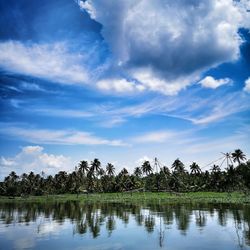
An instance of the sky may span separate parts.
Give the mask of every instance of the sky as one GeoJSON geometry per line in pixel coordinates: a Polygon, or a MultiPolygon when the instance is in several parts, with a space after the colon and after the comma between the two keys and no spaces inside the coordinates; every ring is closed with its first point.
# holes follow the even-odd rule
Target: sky
{"type": "Polygon", "coordinates": [[[245,153],[248,159],[250,155],[250,0],[192,0],[188,1],[156,0],[152,1],[144,0],[46,0],[40,1],[18,0],[0,0],[0,168],[0,179],[7,175],[13,170],[19,174],[32,171],[39,173],[53,174],[61,170],[72,171],[81,159],[90,161],[98,157],[104,168],[108,162],[113,163],[118,171],[125,167],[131,172],[145,160],[151,160],[157,157],[161,163],[169,167],[177,157],[188,167],[194,160],[204,169],[209,169],[209,163],[221,157],[221,152],[231,152],[239,148],[245,153]]]}

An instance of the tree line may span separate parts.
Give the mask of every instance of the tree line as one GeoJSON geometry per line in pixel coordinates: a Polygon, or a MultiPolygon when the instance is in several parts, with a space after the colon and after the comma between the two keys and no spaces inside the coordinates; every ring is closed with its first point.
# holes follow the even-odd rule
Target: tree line
{"type": "Polygon", "coordinates": [[[195,161],[190,165],[188,171],[183,163],[180,159],[176,159],[173,163],[170,168],[163,166],[156,171],[149,161],[144,161],[141,166],[134,169],[133,173],[129,173],[127,169],[123,168],[120,172],[116,173],[115,166],[109,162],[103,169],[100,161],[96,158],[90,164],[86,161],[80,161],[78,165],[73,172],[69,173],[65,171],[60,171],[53,176],[51,175],[46,176],[45,173],[37,174],[33,172],[23,174],[19,176],[13,171],[0,183],[0,195],[5,196],[45,195],[70,193],[74,194],[98,192],[121,192],[144,191],[169,191],[178,192],[201,191],[246,191],[250,189],[250,160],[246,161],[246,156],[239,148],[229,155],[237,165],[229,164],[227,168],[223,169],[218,165],[213,164],[209,170],[202,171],[202,169],[195,161]]]}

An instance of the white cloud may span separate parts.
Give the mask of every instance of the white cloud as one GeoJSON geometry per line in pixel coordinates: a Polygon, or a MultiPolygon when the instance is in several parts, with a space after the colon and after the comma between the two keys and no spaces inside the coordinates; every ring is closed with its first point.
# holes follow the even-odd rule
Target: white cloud
{"type": "Polygon", "coordinates": [[[196,116],[192,114],[187,115],[186,118],[193,122],[195,124],[207,124],[217,122],[222,120],[230,116],[244,111],[249,110],[250,106],[249,102],[245,96],[240,92],[235,92],[223,96],[223,98],[218,98],[218,96],[214,96],[206,100],[206,102],[202,104],[200,104],[200,108],[196,109],[201,111],[201,114],[196,116]],[[206,108],[209,104],[209,108],[206,109],[206,108]]]}
{"type": "MultiPolygon", "coordinates": [[[[241,148],[246,155],[247,153],[247,157],[248,157],[250,152],[248,147],[249,143],[248,142],[250,138],[249,135],[249,127],[246,128],[242,127],[230,134],[232,135],[215,138],[212,141],[209,137],[205,138],[206,137],[202,138],[202,137],[197,141],[193,143],[190,143],[189,146],[182,150],[187,154],[196,155],[198,155],[203,153],[209,155],[213,152],[214,156],[217,151],[217,155],[220,155],[220,152],[232,152],[234,149],[241,148]]],[[[212,159],[208,157],[207,162],[211,162],[212,159]]]]}
{"type": "Polygon", "coordinates": [[[102,121],[99,125],[103,127],[110,128],[114,128],[112,127],[118,126],[126,122],[126,120],[124,118],[120,117],[109,117],[109,119],[102,121]]]}
{"type": "Polygon", "coordinates": [[[57,223],[54,221],[46,221],[40,224],[39,225],[39,233],[38,237],[43,237],[44,235],[48,235],[52,234],[56,235],[60,233],[63,230],[67,229],[67,225],[68,226],[66,223],[62,224],[63,223],[57,223]]]}
{"type": "Polygon", "coordinates": [[[244,91],[248,92],[249,94],[250,92],[250,77],[245,80],[245,84],[244,91]]]}
{"type": "Polygon", "coordinates": [[[134,138],[133,141],[137,143],[162,143],[167,141],[165,140],[168,140],[176,136],[176,132],[162,131],[154,131],[156,132],[152,132],[144,134],[140,136],[134,138]]]}
{"type": "MultiPolygon", "coordinates": [[[[126,0],[116,1],[88,0],[86,1],[78,1],[81,8],[87,11],[94,20],[102,24],[102,35],[112,50],[114,63],[113,66],[125,71],[130,77],[134,77],[137,81],[147,89],[160,92],[166,95],[172,95],[177,93],[182,89],[196,81],[205,71],[222,63],[237,60],[239,56],[239,50],[240,46],[243,42],[238,32],[239,28],[246,27],[250,27],[248,22],[250,14],[247,10],[247,1],[245,0],[238,2],[230,0],[209,0],[205,2],[201,0],[184,2],[179,0],[175,1],[167,0],[157,0],[153,1],[143,0],[126,0]]],[[[123,87],[117,87],[111,82],[106,82],[103,87],[118,90],[123,87]]],[[[126,83],[123,90],[132,91],[132,87],[126,83]]]]}
{"type": "Polygon", "coordinates": [[[29,154],[35,154],[39,153],[38,154],[42,152],[43,151],[43,147],[39,146],[27,146],[22,149],[24,153],[29,154]]]}
{"type": "Polygon", "coordinates": [[[22,148],[21,152],[16,155],[12,157],[8,158],[2,156],[0,162],[0,176],[4,176],[8,175],[10,171],[15,171],[19,174],[24,172],[28,173],[28,172],[32,171],[36,173],[43,171],[47,174],[53,174],[59,171],[63,170],[67,171],[71,169],[73,165],[70,158],[62,155],[58,155],[50,154],[44,152],[44,148],[40,146],[27,146],[22,148]]]}
{"type": "Polygon", "coordinates": [[[60,117],[77,118],[89,118],[94,116],[95,114],[93,113],[81,110],[67,109],[60,109],[44,108],[41,108],[37,109],[27,110],[27,112],[39,113],[39,115],[51,116],[56,117],[60,117]]]}
{"type": "Polygon", "coordinates": [[[114,91],[120,93],[127,92],[142,91],[146,88],[144,86],[139,84],[135,84],[135,82],[126,80],[127,79],[117,79],[119,78],[114,79],[110,78],[111,79],[104,79],[97,82],[97,87],[102,90],[107,91],[114,91]]]}
{"type": "Polygon", "coordinates": [[[215,123],[223,120],[227,117],[234,116],[241,112],[249,110],[250,106],[249,97],[240,91],[228,93],[223,93],[223,99],[222,97],[222,92],[212,93],[205,96],[204,95],[200,96],[200,92],[193,90],[184,95],[163,97],[158,97],[146,102],[119,107],[116,105],[101,106],[99,109],[95,107],[95,113],[103,119],[108,117],[108,119],[119,117],[128,121],[131,118],[135,118],[152,115],[162,116],[166,116],[170,118],[183,120],[197,124],[203,124],[215,123]]]}
{"type": "Polygon", "coordinates": [[[16,137],[14,138],[19,138],[25,141],[33,143],[51,144],[66,145],[100,145],[121,146],[126,145],[120,140],[110,140],[95,136],[91,133],[87,132],[72,130],[57,130],[35,129],[31,128],[9,127],[3,126],[5,127],[0,128],[0,132],[6,135],[16,137]]]}
{"type": "Polygon", "coordinates": [[[21,89],[32,91],[36,91],[47,92],[46,90],[41,87],[37,84],[32,83],[28,82],[22,82],[21,85],[21,89]]]}
{"type": "MultiPolygon", "coordinates": [[[[82,54],[70,53],[67,49],[67,45],[62,43],[48,44],[26,44],[16,41],[8,41],[0,43],[0,68],[13,72],[27,75],[31,75],[37,77],[65,84],[70,84],[74,83],[79,84],[85,84],[88,80],[88,74],[85,67],[81,65],[85,58],[84,58],[82,54]]],[[[38,88],[34,85],[25,85],[26,88],[38,88]]]]}
{"type": "Polygon", "coordinates": [[[153,161],[153,159],[145,155],[146,156],[144,156],[140,158],[136,161],[134,162],[140,166],[146,161],[149,161],[151,164],[153,161]]]}
{"type": "Polygon", "coordinates": [[[198,77],[193,76],[193,79],[189,76],[190,77],[178,77],[177,79],[171,80],[166,80],[156,75],[155,74],[149,67],[138,70],[134,70],[132,74],[134,78],[138,80],[144,88],[153,91],[160,92],[166,95],[175,95],[181,90],[191,83],[192,80],[196,79],[198,77]]]}
{"type": "Polygon", "coordinates": [[[203,86],[203,87],[215,89],[223,85],[229,84],[232,83],[232,80],[228,78],[216,79],[211,76],[206,76],[205,78],[198,82],[203,86]]]}
{"type": "Polygon", "coordinates": [[[11,160],[12,159],[7,159],[3,157],[1,157],[0,160],[0,165],[2,166],[9,167],[15,165],[15,161],[11,160]]]}

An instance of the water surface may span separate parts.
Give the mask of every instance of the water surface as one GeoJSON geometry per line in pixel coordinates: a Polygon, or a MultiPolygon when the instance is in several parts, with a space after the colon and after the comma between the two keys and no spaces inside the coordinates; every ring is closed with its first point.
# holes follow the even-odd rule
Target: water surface
{"type": "Polygon", "coordinates": [[[155,202],[145,203],[92,203],[68,202],[64,203],[10,203],[0,204],[0,249],[6,250],[11,249],[69,249],[86,250],[151,249],[166,249],[170,250],[193,249],[205,249],[209,250],[220,249],[250,249],[250,206],[222,204],[167,204],[155,202]]]}

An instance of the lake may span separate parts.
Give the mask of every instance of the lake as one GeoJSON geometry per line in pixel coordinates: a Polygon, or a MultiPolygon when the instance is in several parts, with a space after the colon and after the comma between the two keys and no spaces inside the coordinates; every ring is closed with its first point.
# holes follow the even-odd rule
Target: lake
{"type": "Polygon", "coordinates": [[[222,204],[166,204],[162,202],[128,203],[103,203],[99,202],[83,203],[76,202],[52,203],[11,203],[0,203],[0,249],[6,250],[11,249],[65,249],[88,250],[151,249],[166,249],[171,250],[194,249],[224,249],[228,250],[235,249],[250,249],[250,205],[222,204]]]}

